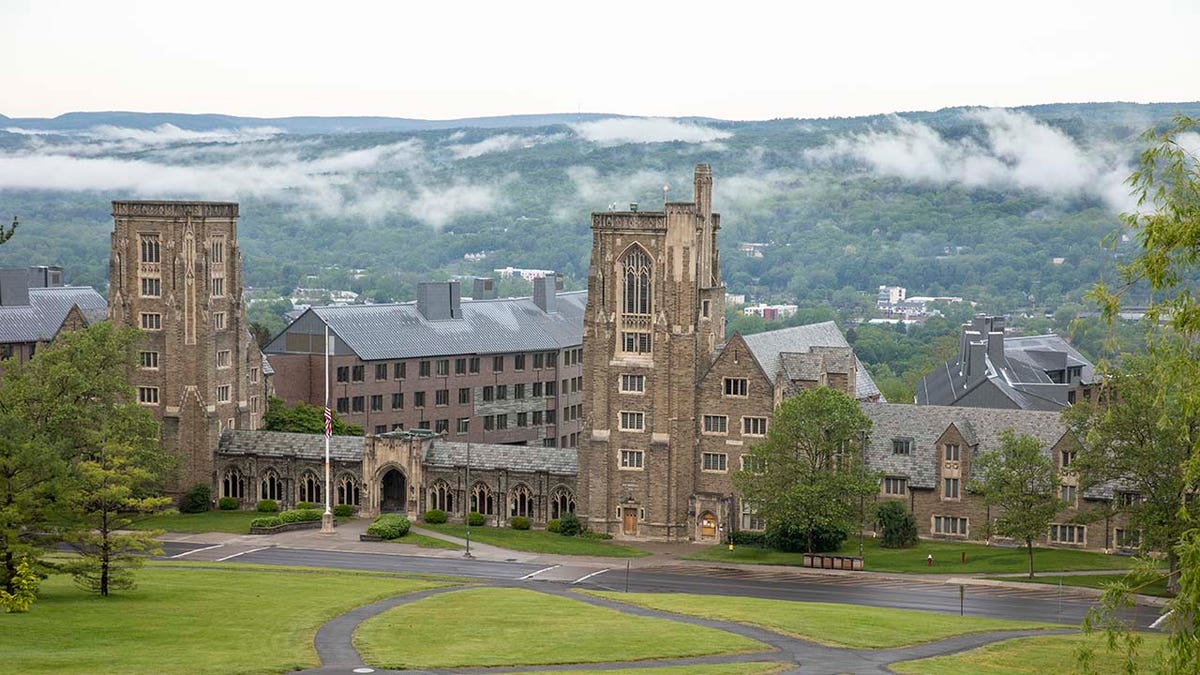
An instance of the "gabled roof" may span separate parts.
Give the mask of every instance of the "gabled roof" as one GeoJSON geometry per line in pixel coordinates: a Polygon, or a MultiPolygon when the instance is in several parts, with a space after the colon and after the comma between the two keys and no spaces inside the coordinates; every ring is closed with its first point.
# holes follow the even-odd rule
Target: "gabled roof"
{"type": "Polygon", "coordinates": [[[105,319],[107,315],[107,301],[91,287],[66,287],[29,288],[29,305],[0,306],[0,343],[22,343],[50,341],[56,336],[71,308],[78,305],[85,320],[90,324],[105,319]]]}
{"type": "MultiPolygon", "coordinates": [[[[313,460],[324,460],[324,435],[271,431],[233,429],[224,431],[221,435],[218,446],[218,453],[285,458],[294,457],[313,460]]],[[[349,462],[361,462],[363,452],[364,438],[360,436],[333,436],[330,440],[330,455],[333,460],[349,462]]]]}
{"type": "Polygon", "coordinates": [[[445,441],[436,437],[426,450],[425,463],[430,466],[448,468],[467,466],[467,449],[470,444],[470,465],[473,470],[495,470],[504,469],[523,472],[543,472],[574,476],[578,470],[577,450],[573,448],[550,448],[538,446],[528,446],[470,443],[445,441]]]}
{"type": "Polygon", "coordinates": [[[913,488],[937,488],[936,470],[938,458],[936,442],[951,425],[955,426],[970,445],[977,446],[980,453],[998,449],[1001,433],[1012,428],[1016,433],[1035,437],[1043,445],[1043,453],[1049,456],[1050,448],[1058,442],[1067,431],[1057,412],[1004,409],[872,403],[862,403],[861,408],[873,423],[866,450],[867,465],[875,470],[881,470],[892,476],[906,477],[913,488]],[[903,438],[912,439],[911,455],[897,455],[892,453],[892,440],[903,438]]]}
{"type": "MultiPolygon", "coordinates": [[[[844,336],[833,321],[786,328],[743,336],[745,341],[773,384],[777,375],[785,366],[782,355],[788,353],[807,353],[814,347],[832,347],[852,349],[844,336]]],[[[882,396],[870,375],[861,362],[855,356],[856,378],[855,398],[862,400],[875,396],[882,396]]]]}
{"type": "MultiPolygon", "coordinates": [[[[461,301],[462,319],[427,320],[413,303],[313,307],[306,311],[329,326],[330,330],[363,361],[463,354],[490,354],[529,351],[557,350],[581,344],[586,291],[557,293],[553,312],[544,312],[531,298],[461,301]]],[[[268,345],[264,351],[283,354],[286,331],[268,345]]],[[[306,317],[302,315],[292,326],[300,325],[306,317]]]]}

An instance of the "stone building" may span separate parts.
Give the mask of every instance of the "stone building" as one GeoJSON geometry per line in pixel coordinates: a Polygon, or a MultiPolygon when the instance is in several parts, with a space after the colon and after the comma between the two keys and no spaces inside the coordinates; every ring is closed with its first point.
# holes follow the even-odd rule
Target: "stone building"
{"type": "Polygon", "coordinates": [[[707,165],[696,166],[693,201],[667,203],[662,212],[605,212],[592,215],[593,244],[584,327],[584,435],[579,447],[580,513],[593,529],[625,538],[679,540],[715,540],[738,520],[757,528],[761,523],[734,493],[730,473],[740,468],[751,443],[765,437],[773,410],[782,397],[799,389],[818,385],[835,386],[863,400],[880,400],[880,393],[832,322],[724,340],[724,291],[716,242],[721,218],[712,212],[712,172],[707,165]]]}
{"type": "Polygon", "coordinates": [[[108,315],[115,324],[142,330],[145,340],[133,378],[140,403],[152,410],[161,427],[162,446],[181,458],[180,473],[169,491],[178,493],[197,483],[215,483],[213,452],[224,429],[258,429],[269,386],[262,355],[248,331],[242,292],[242,260],[237,238],[237,203],[141,201],[114,201],[108,315]]]}
{"type": "MultiPolygon", "coordinates": [[[[403,513],[414,519],[430,509],[442,509],[455,519],[462,520],[470,510],[483,513],[491,525],[503,526],[518,515],[540,525],[575,510],[576,453],[573,449],[454,442],[436,434],[418,430],[389,432],[379,436],[356,437],[340,436],[330,439],[332,505],[350,504],[366,517],[385,512],[403,513]]],[[[266,431],[228,430],[223,433],[216,451],[217,496],[238,498],[243,508],[252,508],[258,499],[276,499],[284,509],[301,502],[323,503],[324,436],[266,431]]]]}
{"type": "Polygon", "coordinates": [[[325,406],[324,340],[327,327],[333,347],[330,359],[331,405],[345,421],[375,435],[406,429],[434,431],[456,441],[572,448],[578,440],[582,414],[582,315],[585,293],[559,293],[554,277],[535,278],[532,297],[462,301],[458,281],[421,283],[416,303],[315,307],[306,311],[264,349],[275,371],[274,388],[283,400],[325,406]]]}
{"type": "Polygon", "coordinates": [[[40,347],[50,342],[63,331],[81,328],[105,319],[107,315],[106,299],[90,287],[64,286],[62,268],[40,266],[28,268],[0,269],[0,361],[14,357],[19,362],[28,361],[40,347]]]}

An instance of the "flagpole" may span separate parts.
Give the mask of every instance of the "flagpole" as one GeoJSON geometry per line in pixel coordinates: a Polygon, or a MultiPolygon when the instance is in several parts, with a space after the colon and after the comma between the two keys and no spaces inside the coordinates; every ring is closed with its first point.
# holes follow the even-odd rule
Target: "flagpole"
{"type": "Polygon", "coordinates": [[[330,477],[330,446],[332,431],[332,412],[330,406],[330,392],[329,359],[331,348],[329,341],[329,328],[327,322],[324,327],[324,353],[325,407],[324,406],[325,438],[324,490],[325,502],[325,511],[322,518],[321,534],[334,534],[334,520],[331,508],[330,477]]]}

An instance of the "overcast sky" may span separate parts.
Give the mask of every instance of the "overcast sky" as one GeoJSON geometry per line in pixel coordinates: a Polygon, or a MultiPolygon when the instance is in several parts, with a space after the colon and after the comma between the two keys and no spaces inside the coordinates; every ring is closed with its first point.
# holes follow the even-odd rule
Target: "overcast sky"
{"type": "Polygon", "coordinates": [[[877,2],[873,0],[676,2],[606,0],[602,2],[417,0],[408,2],[209,0],[197,2],[107,0],[103,2],[0,0],[0,112],[9,116],[52,116],[76,110],[215,112],[249,116],[376,115],[438,119],[524,113],[585,112],[748,119],[858,115],[959,105],[1005,106],[1078,101],[1179,101],[1200,99],[1200,54],[1194,48],[1200,24],[1200,0],[943,2],[939,1],[877,2]]]}

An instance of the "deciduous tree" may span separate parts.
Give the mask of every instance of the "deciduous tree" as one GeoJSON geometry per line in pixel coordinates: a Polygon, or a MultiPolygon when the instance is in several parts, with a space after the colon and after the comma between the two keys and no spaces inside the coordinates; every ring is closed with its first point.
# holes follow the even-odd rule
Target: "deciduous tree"
{"type": "MultiPolygon", "coordinates": [[[[315,434],[324,434],[324,413],[321,407],[299,402],[289,407],[283,399],[273,397],[268,400],[268,408],[263,420],[265,430],[315,434]]],[[[365,435],[362,426],[347,424],[334,412],[332,420],[332,435],[355,436],[365,435]]]]}
{"type": "Polygon", "coordinates": [[[856,401],[840,391],[826,387],[816,387],[784,400],[774,414],[766,439],[752,447],[749,469],[737,472],[733,480],[744,498],[755,504],[770,528],[783,527],[806,534],[810,553],[819,532],[839,531],[850,532],[861,527],[862,498],[878,493],[878,476],[866,472],[861,461],[861,445],[872,424],[856,401]]]}

